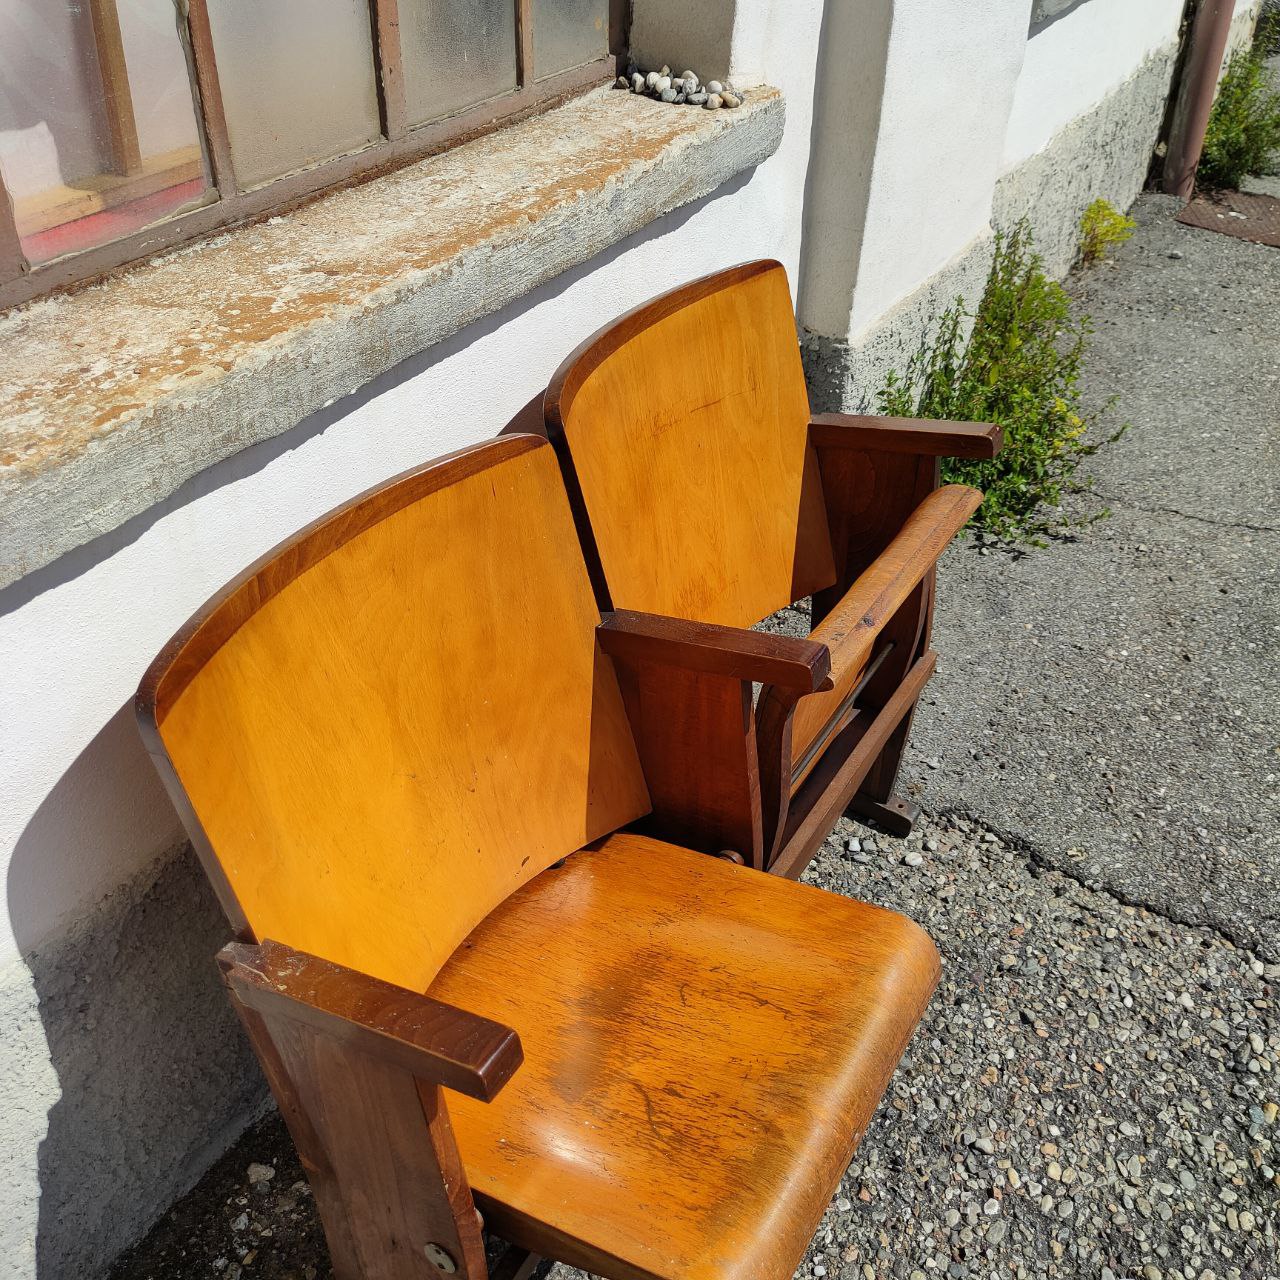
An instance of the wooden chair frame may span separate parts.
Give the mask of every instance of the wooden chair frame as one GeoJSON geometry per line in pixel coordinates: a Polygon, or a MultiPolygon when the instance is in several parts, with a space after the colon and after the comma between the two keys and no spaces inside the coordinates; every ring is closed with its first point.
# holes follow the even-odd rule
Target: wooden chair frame
{"type": "MultiPolygon", "coordinates": [[[[538,438],[514,436],[452,454],[363,495],[305,529],[254,564],[198,612],[161,651],[140,686],[136,705],[141,732],[238,938],[217,956],[225,985],[262,1065],[311,1181],[338,1280],[429,1280],[449,1274],[472,1280],[524,1280],[544,1255],[624,1280],[652,1280],[649,1268],[588,1250],[470,1187],[443,1091],[491,1104],[524,1061],[517,1031],[489,1017],[256,934],[232,877],[219,858],[176,764],[204,758],[171,754],[175,739],[162,729],[186,691],[270,602],[328,557],[418,500],[547,446],[538,438]],[[480,1212],[514,1244],[492,1270],[485,1259],[480,1212]]],[[[706,790],[703,750],[710,740],[734,754],[709,775],[753,779],[751,689],[754,680],[798,698],[828,683],[831,654],[819,643],[615,611],[597,627],[597,660],[613,662],[653,808],[650,829],[689,833],[713,851],[742,849],[742,796],[706,790]],[[727,710],[737,717],[738,736],[720,735],[727,710]]],[[[859,1127],[829,1146],[811,1180],[816,1185],[834,1186],[938,979],[938,956],[922,930],[897,916],[809,889],[787,889],[765,878],[714,893],[774,897],[807,921],[826,898],[843,924],[821,931],[841,964],[849,944],[885,957],[881,979],[863,989],[875,1012],[858,1070],[838,1072],[859,1127]]],[[[806,1192],[805,1210],[781,1233],[777,1222],[763,1238],[769,1275],[788,1274],[826,1203],[806,1192]]],[[[636,867],[647,868],[659,842],[629,835],[636,867]]],[[[828,1009],[834,994],[829,979],[807,989],[812,1008],[828,1009]]],[[[679,850],[688,862],[674,874],[696,876],[704,860],[679,850]]],[[[251,825],[249,844],[270,844],[270,828],[251,825]]],[[[799,989],[796,967],[784,964],[786,990],[799,989]]],[[[767,958],[753,949],[746,972],[756,971],[767,958]]],[[[801,1024],[788,1022],[788,1036],[798,1037],[801,1024]]],[[[565,512],[562,537],[574,537],[565,512]]]]}
{"type": "MultiPolygon", "coordinates": [[[[663,749],[673,787],[683,787],[689,771],[699,771],[697,815],[657,805],[656,831],[697,847],[736,849],[750,865],[798,877],[841,813],[847,811],[899,836],[909,833],[920,809],[894,791],[919,694],[937,666],[931,641],[936,559],[982,500],[977,490],[940,485],[941,458],[992,458],[1002,446],[1002,431],[995,425],[838,414],[808,415],[806,456],[815,460],[834,576],[813,592],[811,639],[800,640],[686,619],[648,618],[618,607],[607,557],[602,554],[575,452],[588,447],[589,422],[572,441],[569,420],[584,384],[613,354],[683,309],[782,270],[776,262],[753,262],[692,282],[633,309],[583,342],[561,365],[543,398],[546,432],[557,452],[599,605],[611,614],[604,643],[627,670],[629,682],[654,725],[685,724],[680,754],[663,749]],[[849,684],[799,759],[793,759],[793,720],[807,698],[839,689],[842,675],[849,684]],[[716,646],[717,662],[674,676],[653,666],[651,654],[673,652],[684,642],[716,646]],[[762,648],[791,665],[771,671],[758,664],[762,648]],[[752,712],[753,681],[763,685],[752,712]]],[[[800,595],[810,583],[797,577],[800,595]]]]}

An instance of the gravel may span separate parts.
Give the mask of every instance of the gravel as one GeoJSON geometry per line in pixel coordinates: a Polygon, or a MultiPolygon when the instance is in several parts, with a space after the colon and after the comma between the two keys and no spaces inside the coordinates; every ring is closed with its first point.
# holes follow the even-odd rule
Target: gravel
{"type": "MultiPolygon", "coordinates": [[[[1280,971],[1209,929],[1179,925],[1037,864],[975,821],[925,819],[905,842],[842,821],[809,870],[809,882],[905,911],[931,931],[944,956],[943,981],[797,1275],[855,1280],[986,1277],[1138,1277],[1157,1269],[1164,1279],[1273,1280],[1280,1271],[1280,1008],[1280,971]]],[[[114,1280],[164,1280],[175,1276],[328,1280],[331,1274],[309,1194],[282,1127],[274,1117],[256,1128],[114,1273],[114,1280]]],[[[552,1280],[568,1280],[580,1274],[557,1265],[552,1280]]]]}

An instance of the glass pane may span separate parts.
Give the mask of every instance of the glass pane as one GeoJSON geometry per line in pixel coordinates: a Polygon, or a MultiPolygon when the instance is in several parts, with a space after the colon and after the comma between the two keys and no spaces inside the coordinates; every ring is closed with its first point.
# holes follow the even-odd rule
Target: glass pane
{"type": "Polygon", "coordinates": [[[381,135],[375,80],[369,0],[208,0],[208,10],[234,168],[240,186],[249,187],[358,149],[381,135]]]}
{"type": "Polygon", "coordinates": [[[412,125],[437,119],[494,96],[513,91],[517,87],[515,13],[514,0],[400,0],[399,17],[407,111],[412,125]]]}
{"type": "Polygon", "coordinates": [[[173,0],[0,0],[0,167],[11,196],[23,250],[33,264],[120,238],[210,198],[184,49],[178,33],[173,0]]]}
{"type": "Polygon", "coordinates": [[[533,0],[534,65],[536,76],[540,79],[603,57],[609,52],[609,0],[533,0]]]}

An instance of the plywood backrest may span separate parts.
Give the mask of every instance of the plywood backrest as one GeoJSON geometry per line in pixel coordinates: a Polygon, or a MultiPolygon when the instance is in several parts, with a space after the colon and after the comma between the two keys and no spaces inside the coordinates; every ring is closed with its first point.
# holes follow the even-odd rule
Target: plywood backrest
{"type": "Polygon", "coordinates": [[[522,883],[589,841],[648,812],[648,797],[613,671],[594,641],[598,619],[554,454],[544,440],[515,435],[482,445],[394,480],[323,519],[248,571],[179,633],[149,671],[139,696],[139,720],[181,806],[233,921],[259,939],[266,937],[420,991],[471,928],[522,883]]]}
{"type": "Polygon", "coordinates": [[[809,406],[785,270],[776,262],[757,262],[730,269],[654,299],[589,339],[561,366],[546,395],[547,425],[564,467],[603,605],[739,626],[750,626],[786,604],[833,583],[835,576],[816,459],[808,443],[809,406]]]}

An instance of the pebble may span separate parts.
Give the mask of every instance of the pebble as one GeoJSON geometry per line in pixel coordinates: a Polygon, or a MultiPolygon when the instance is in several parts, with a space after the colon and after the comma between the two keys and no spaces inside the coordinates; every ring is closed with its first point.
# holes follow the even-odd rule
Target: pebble
{"type": "Polygon", "coordinates": [[[672,103],[676,101],[678,96],[677,92],[668,86],[660,92],[659,100],[666,103],[672,103]]]}
{"type": "Polygon", "coordinates": [[[259,1163],[252,1163],[248,1166],[247,1173],[248,1181],[252,1185],[268,1182],[275,1177],[275,1170],[272,1166],[259,1163]]]}
{"type": "Polygon", "coordinates": [[[688,95],[688,102],[692,105],[703,106],[708,100],[708,94],[704,91],[700,90],[688,95]]]}
{"type": "Polygon", "coordinates": [[[913,867],[920,867],[924,862],[924,858],[920,853],[912,851],[906,854],[903,860],[906,865],[913,867]]]}
{"type": "Polygon", "coordinates": [[[718,109],[722,106],[722,97],[713,91],[708,94],[703,108],[711,110],[718,109]]]}
{"type": "Polygon", "coordinates": [[[724,92],[724,87],[721,82],[714,80],[710,80],[705,86],[709,94],[715,95],[719,95],[724,92]]]}
{"type": "Polygon", "coordinates": [[[731,93],[726,93],[722,95],[722,102],[725,107],[730,109],[739,107],[741,104],[741,99],[738,95],[731,93]]]}

